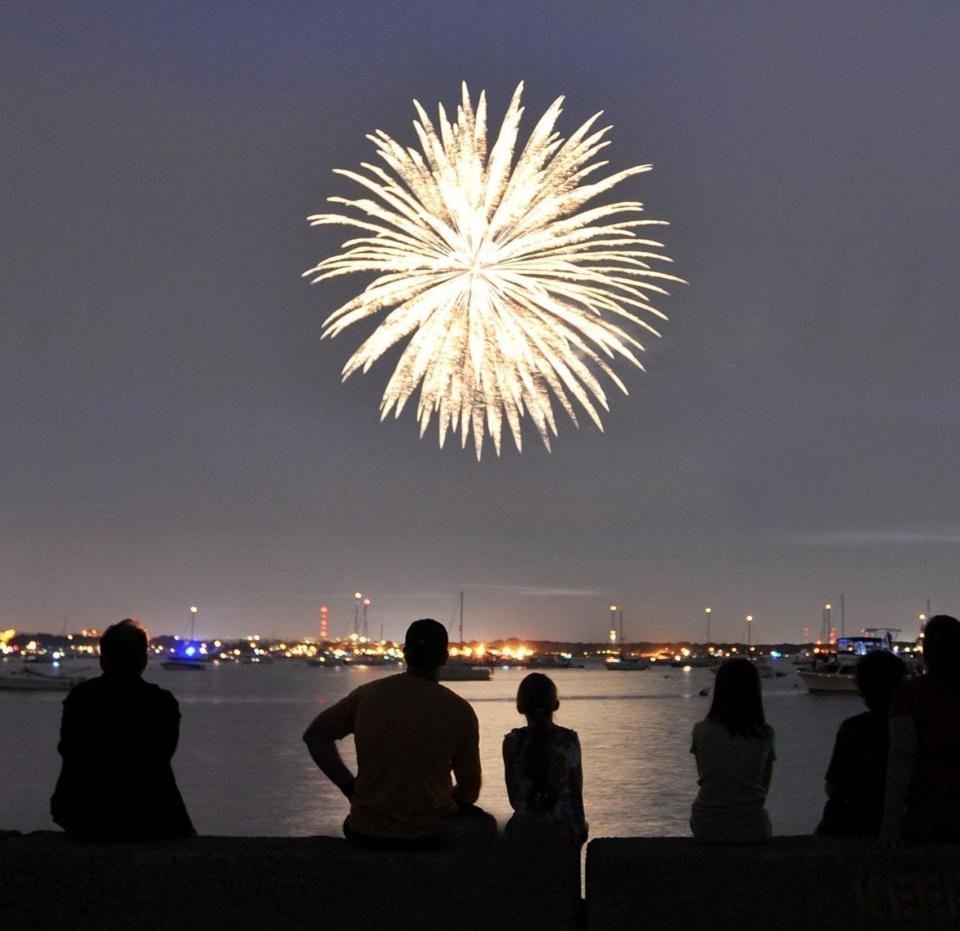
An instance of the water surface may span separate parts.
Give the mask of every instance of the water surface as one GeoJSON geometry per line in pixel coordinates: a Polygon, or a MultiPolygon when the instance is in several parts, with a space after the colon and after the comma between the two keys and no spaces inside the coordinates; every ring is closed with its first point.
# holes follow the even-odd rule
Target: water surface
{"type": "MultiPolygon", "coordinates": [[[[338,834],[349,806],[311,762],[300,736],[314,715],[360,684],[394,672],[371,668],[312,668],[297,660],[263,667],[232,665],[208,668],[205,672],[172,672],[151,666],[145,677],[173,691],[182,706],[181,740],[173,769],[199,833],[230,835],[293,835],[338,834]]],[[[713,685],[709,670],[652,670],[615,673],[594,669],[551,671],[562,701],[556,721],[579,732],[583,749],[586,811],[592,835],[688,835],[689,806],[696,792],[696,768],[689,750],[692,725],[706,714],[710,701],[698,692],[713,685]]],[[[785,678],[763,681],[767,718],[777,732],[777,757],[768,805],[776,834],[810,833],[816,825],[823,803],[823,778],[839,721],[864,709],[857,696],[808,694],[792,670],[785,678]]],[[[0,829],[51,829],[47,804],[60,766],[56,746],[63,693],[0,692],[0,829]]],[[[484,783],[479,804],[503,822],[509,815],[500,754],[502,735],[524,722],[513,705],[517,687],[526,670],[497,670],[490,682],[448,683],[451,688],[473,704],[480,722],[484,783]]],[[[354,766],[352,740],[341,742],[344,759],[354,766]]]]}

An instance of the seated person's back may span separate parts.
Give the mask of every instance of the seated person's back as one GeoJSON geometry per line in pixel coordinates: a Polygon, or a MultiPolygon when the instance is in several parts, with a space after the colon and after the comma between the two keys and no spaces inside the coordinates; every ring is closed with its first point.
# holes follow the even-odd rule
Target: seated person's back
{"type": "Polygon", "coordinates": [[[876,650],[865,656],[858,662],[855,674],[857,685],[869,710],[843,721],[838,731],[833,752],[826,775],[826,791],[829,796],[817,834],[863,836],[877,834],[882,820],[888,750],[888,715],[891,701],[905,674],[905,665],[900,658],[885,650],[876,650]]]}
{"type": "Polygon", "coordinates": [[[888,786],[882,835],[887,838],[899,834],[902,818],[904,835],[915,839],[960,840],[960,621],[948,615],[936,615],[925,627],[924,654],[926,674],[903,683],[893,698],[890,709],[890,752],[887,777],[888,786]]]}
{"type": "Polygon", "coordinates": [[[478,721],[469,703],[436,681],[436,671],[446,659],[446,634],[443,626],[426,618],[410,626],[406,646],[408,671],[363,685],[316,717],[303,737],[316,762],[352,802],[344,833],[352,837],[404,841],[428,839],[440,833],[445,821],[476,801],[480,785],[478,721]],[[354,734],[357,757],[357,774],[354,778],[342,764],[333,742],[354,734]],[[426,659],[414,639],[424,630],[427,634],[426,659]],[[456,777],[456,787],[451,778],[451,769],[456,777]]]}
{"type": "Polygon", "coordinates": [[[52,818],[75,838],[130,840],[187,836],[194,833],[170,764],[177,746],[180,714],[174,695],[140,678],[146,663],[148,639],[144,628],[130,618],[108,628],[101,639],[101,663],[103,675],[74,687],[64,702],[59,751],[64,761],[51,803],[52,818]]]}
{"type": "Polygon", "coordinates": [[[550,678],[540,673],[530,673],[520,684],[517,695],[517,710],[527,718],[528,726],[514,729],[504,737],[502,748],[508,797],[515,813],[506,826],[506,836],[521,840],[543,840],[550,843],[580,845],[586,840],[588,827],[585,820],[582,793],[583,780],[580,743],[576,731],[556,725],[551,718],[559,706],[556,687],[550,678]]]}
{"type": "Polygon", "coordinates": [[[712,703],[707,718],[694,726],[691,750],[697,762],[699,790],[691,810],[691,828],[695,838],[703,843],[759,843],[771,836],[771,826],[765,803],[775,759],[774,731],[766,723],[763,709],[759,674],[754,664],[745,659],[737,658],[725,662],[717,672],[712,703]]]}

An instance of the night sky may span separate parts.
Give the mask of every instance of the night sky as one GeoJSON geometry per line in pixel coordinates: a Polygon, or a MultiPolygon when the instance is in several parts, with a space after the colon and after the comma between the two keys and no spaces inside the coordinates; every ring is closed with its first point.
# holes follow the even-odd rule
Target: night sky
{"type": "Polygon", "coordinates": [[[0,232],[0,628],[74,630],[137,614],[154,632],[183,633],[189,603],[200,605],[199,634],[314,634],[321,602],[339,633],[352,626],[352,592],[371,594],[370,630],[398,638],[409,619],[430,614],[449,624],[464,589],[467,637],[601,638],[610,600],[623,605],[627,639],[697,637],[710,604],[715,637],[740,638],[750,611],[758,640],[795,639],[819,627],[822,605],[846,593],[848,629],[885,625],[913,630],[929,596],[935,611],[959,611],[958,387],[960,5],[947,2],[556,2],[69,3],[5,2],[0,17],[0,232]],[[435,430],[419,441],[413,410],[380,426],[377,404],[392,362],[340,384],[340,369],[363,333],[320,342],[321,321],[363,282],[311,286],[299,275],[348,237],[339,228],[311,229],[304,219],[350,185],[330,172],[372,157],[365,133],[379,128],[412,145],[412,102],[456,104],[461,80],[486,91],[497,124],[518,81],[525,80],[526,130],[556,95],[568,97],[560,128],[567,134],[598,109],[613,123],[612,168],[652,162],[656,168],[617,189],[673,224],[663,235],[676,272],[690,281],[658,305],[671,317],[661,340],[647,340],[646,374],[620,367],[631,396],[613,395],[604,431],[563,422],[549,455],[528,423],[522,456],[505,440],[502,458],[437,447],[435,430]]]}

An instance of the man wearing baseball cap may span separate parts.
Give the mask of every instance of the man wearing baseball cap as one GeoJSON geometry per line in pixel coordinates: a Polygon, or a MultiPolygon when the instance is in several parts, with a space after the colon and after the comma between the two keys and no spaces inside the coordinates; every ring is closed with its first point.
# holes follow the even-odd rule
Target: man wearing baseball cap
{"type": "Polygon", "coordinates": [[[432,847],[450,833],[451,820],[460,814],[481,813],[474,806],[481,784],[478,720],[470,704],[437,681],[437,671],[448,659],[448,638],[444,626],[432,619],[420,619],[409,625],[403,649],[408,671],[365,684],[313,719],[303,738],[315,763],[350,801],[350,813],[344,824],[344,836],[364,846],[393,848],[432,847]],[[358,769],[356,777],[346,768],[335,743],[350,734],[354,734],[358,769]]]}

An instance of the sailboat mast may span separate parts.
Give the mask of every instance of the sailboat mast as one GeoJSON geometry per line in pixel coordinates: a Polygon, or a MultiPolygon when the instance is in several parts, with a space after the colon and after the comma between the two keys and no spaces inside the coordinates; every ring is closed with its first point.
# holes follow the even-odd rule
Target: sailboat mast
{"type": "Polygon", "coordinates": [[[464,598],[464,594],[461,590],[459,593],[459,640],[461,648],[464,642],[463,635],[463,616],[464,606],[463,602],[464,598]]]}

